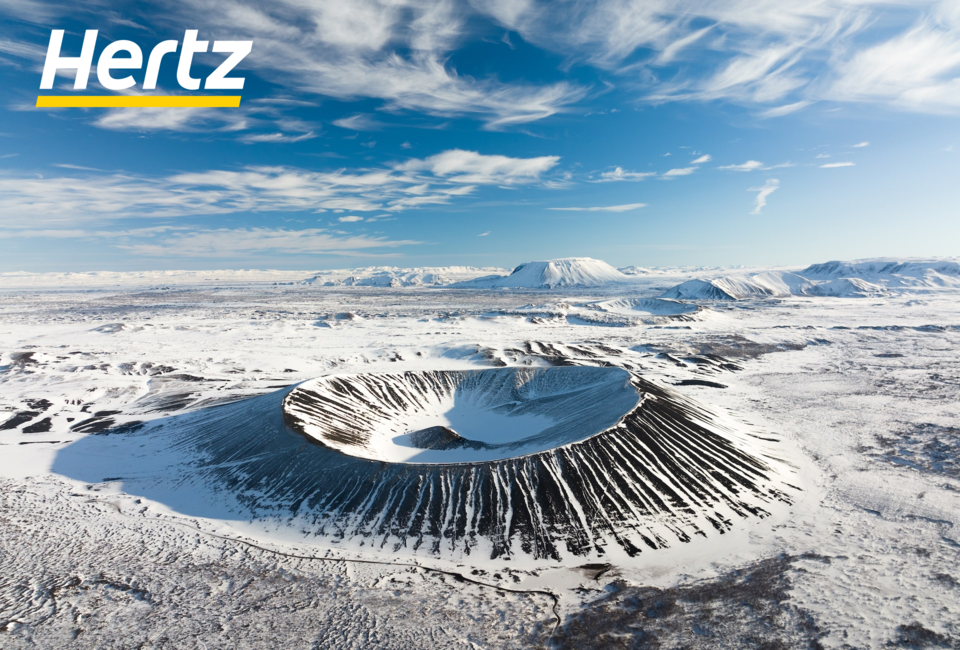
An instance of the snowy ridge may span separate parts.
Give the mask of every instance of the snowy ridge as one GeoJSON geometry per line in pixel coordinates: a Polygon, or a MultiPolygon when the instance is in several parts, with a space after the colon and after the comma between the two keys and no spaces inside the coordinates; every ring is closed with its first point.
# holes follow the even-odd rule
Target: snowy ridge
{"type": "Polygon", "coordinates": [[[517,266],[509,276],[490,276],[450,285],[459,288],[517,288],[538,289],[599,286],[609,283],[626,282],[631,279],[605,262],[585,257],[530,262],[517,266]]]}
{"type": "Polygon", "coordinates": [[[873,260],[863,260],[851,262],[834,261],[810,266],[799,272],[808,278],[829,280],[847,278],[894,287],[960,287],[960,262],[949,260],[902,260],[882,258],[873,260]]]}
{"type": "Polygon", "coordinates": [[[858,278],[841,278],[824,282],[815,282],[797,274],[781,271],[769,271],[747,276],[726,276],[707,280],[699,279],[690,280],[674,287],[662,294],[662,298],[689,300],[738,300],[751,298],[798,296],[861,297],[876,295],[884,291],[884,287],[858,278]]]}
{"type": "Polygon", "coordinates": [[[960,262],[953,260],[878,259],[847,262],[835,261],[812,265],[795,271],[736,268],[736,274],[718,267],[652,268],[629,266],[617,270],[603,261],[581,257],[523,263],[509,273],[501,268],[460,266],[403,268],[382,266],[319,271],[243,270],[183,270],[120,272],[34,273],[21,272],[0,274],[0,288],[137,287],[156,289],[190,286],[209,286],[216,287],[265,284],[283,286],[402,288],[413,287],[556,289],[586,287],[598,288],[626,283],[632,288],[655,285],[659,280],[684,281],[663,294],[664,298],[726,300],[750,297],[804,295],[820,296],[871,295],[883,289],[931,289],[960,287],[960,262]],[[841,278],[859,281],[823,287],[824,283],[841,278]]]}
{"type": "Polygon", "coordinates": [[[658,270],[650,268],[631,265],[632,266],[622,267],[617,270],[623,274],[629,276],[644,276],[658,273],[658,270]]]}
{"type": "Polygon", "coordinates": [[[802,295],[815,285],[811,281],[796,274],[779,271],[769,271],[748,276],[726,276],[708,280],[695,279],[679,284],[666,292],[660,297],[675,299],[737,300],[750,297],[802,295]]]}
{"type": "Polygon", "coordinates": [[[490,312],[485,316],[520,316],[532,323],[565,322],[573,324],[618,327],[627,327],[645,324],[657,324],[674,321],[686,321],[701,320],[710,313],[708,309],[695,304],[660,298],[619,298],[610,300],[596,301],[583,303],[561,302],[542,304],[532,304],[490,312]]]}
{"type": "Polygon", "coordinates": [[[885,291],[885,287],[857,278],[838,278],[811,287],[804,292],[808,295],[818,296],[841,297],[865,297],[879,295],[885,291]]]}
{"type": "Polygon", "coordinates": [[[442,286],[488,274],[499,269],[452,266],[407,269],[388,267],[373,267],[348,271],[339,271],[321,272],[299,283],[309,285],[334,286],[388,287],[392,288],[428,286],[442,286]]]}
{"type": "Polygon", "coordinates": [[[960,287],[960,263],[948,260],[918,260],[902,261],[889,259],[848,262],[834,261],[810,266],[796,273],[781,271],[768,271],[745,276],[724,276],[711,279],[691,279],[676,286],[661,295],[665,298],[696,300],[738,300],[748,298],[795,296],[864,297],[880,295],[889,289],[912,289],[960,287]]]}

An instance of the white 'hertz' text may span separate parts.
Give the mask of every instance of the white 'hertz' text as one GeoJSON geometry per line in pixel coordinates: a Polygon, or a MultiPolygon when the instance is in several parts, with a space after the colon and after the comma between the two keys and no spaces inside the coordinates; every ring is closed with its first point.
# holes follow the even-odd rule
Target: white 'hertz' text
{"type": "MultiPolygon", "coordinates": [[[[176,74],[177,81],[184,90],[200,90],[201,80],[190,75],[194,55],[208,51],[209,42],[197,40],[198,30],[185,30],[182,46],[176,40],[169,40],[158,43],[149,54],[142,89],[155,90],[164,57],[177,51],[179,45],[180,51],[176,74]]],[[[98,30],[86,30],[79,57],[63,57],[60,53],[65,30],[52,30],[39,89],[52,89],[58,70],[76,70],[74,90],[85,90],[90,75],[97,38],[98,30]]],[[[110,43],[103,49],[97,62],[96,73],[100,85],[109,90],[120,91],[129,89],[137,84],[132,74],[116,78],[114,71],[141,70],[143,65],[143,52],[137,44],[127,39],[110,43]],[[116,57],[123,51],[129,56],[116,57]]],[[[203,90],[239,90],[244,88],[245,78],[227,76],[251,51],[253,41],[214,41],[210,52],[230,54],[203,82],[203,90]]]]}

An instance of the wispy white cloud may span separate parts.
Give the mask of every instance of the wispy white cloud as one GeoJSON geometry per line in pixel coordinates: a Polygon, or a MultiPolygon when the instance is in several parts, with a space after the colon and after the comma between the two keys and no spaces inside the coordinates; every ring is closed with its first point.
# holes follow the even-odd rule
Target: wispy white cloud
{"type": "Polygon", "coordinates": [[[824,91],[827,98],[844,101],[885,101],[908,109],[935,112],[955,112],[960,105],[960,6],[948,0],[935,4],[908,29],[879,43],[857,50],[842,58],[836,69],[835,79],[824,91]]]}
{"type": "Polygon", "coordinates": [[[111,246],[145,256],[162,257],[234,257],[264,254],[335,254],[343,256],[385,256],[371,251],[394,248],[423,243],[415,240],[393,240],[386,237],[374,237],[316,228],[302,230],[263,228],[229,228],[209,229],[186,226],[157,226],[148,228],[106,229],[61,228],[8,230],[0,228],[0,239],[76,239],[94,242],[103,242],[111,246]]]}
{"type": "Polygon", "coordinates": [[[190,228],[182,226],[172,226],[166,225],[141,228],[131,228],[107,230],[95,230],[79,228],[28,228],[11,230],[0,228],[0,238],[10,239],[33,238],[66,239],[90,239],[113,240],[143,237],[148,237],[179,230],[190,230],[190,228]]]}
{"type": "Polygon", "coordinates": [[[53,2],[48,2],[45,0],[3,0],[3,6],[5,13],[21,19],[40,24],[47,22],[56,18],[62,7],[53,2]]]}
{"type": "Polygon", "coordinates": [[[38,45],[4,39],[0,39],[0,53],[11,55],[16,57],[33,61],[44,61],[46,54],[46,49],[38,45]]]}
{"type": "Polygon", "coordinates": [[[271,102],[254,102],[238,108],[117,108],[95,113],[94,126],[114,131],[201,133],[208,137],[214,136],[234,138],[246,144],[267,143],[294,143],[317,137],[315,124],[284,115],[284,110],[297,104],[281,99],[271,102]]]}
{"type": "Polygon", "coordinates": [[[779,179],[768,179],[764,186],[757,188],[751,188],[746,191],[757,192],[757,195],[755,199],[755,207],[750,213],[754,215],[760,215],[763,207],[767,206],[767,198],[779,188],[779,179]]]}
{"type": "Polygon", "coordinates": [[[98,168],[65,163],[55,163],[51,166],[66,169],[84,171],[102,172],[106,170],[98,168]]]}
{"type": "Polygon", "coordinates": [[[348,223],[364,221],[363,217],[356,215],[348,215],[346,216],[342,216],[338,218],[339,223],[340,222],[348,223]]]}
{"type": "Polygon", "coordinates": [[[298,0],[278,0],[267,5],[229,0],[200,0],[182,8],[188,13],[177,18],[209,26],[212,31],[248,34],[257,44],[245,65],[300,91],[349,101],[359,98],[380,99],[388,109],[413,111],[440,116],[472,116],[484,121],[488,128],[497,129],[538,120],[556,114],[585,95],[588,89],[566,82],[540,84],[503,82],[493,76],[480,78],[459,74],[448,62],[450,54],[469,37],[467,18],[474,11],[466,4],[452,1],[426,2],[419,0],[359,0],[347,3],[324,2],[309,3],[298,0]]]}
{"type": "Polygon", "coordinates": [[[320,172],[291,167],[250,166],[237,170],[204,170],[159,177],[116,173],[92,173],[48,178],[0,173],[0,228],[22,228],[26,223],[34,226],[105,222],[110,220],[253,212],[342,210],[350,212],[401,211],[427,205],[444,204],[472,193],[478,185],[510,186],[542,182],[541,176],[558,164],[559,157],[516,158],[453,149],[425,159],[412,159],[391,168],[325,171],[320,172]]]}
{"type": "Polygon", "coordinates": [[[499,5],[476,6],[532,43],[608,70],[634,86],[643,97],[652,102],[728,100],[756,107],[765,119],[785,115],[822,100],[891,102],[914,110],[949,110],[960,105],[958,69],[960,9],[954,0],[657,0],[603,0],[559,4],[527,1],[505,10],[499,5]],[[889,15],[914,23],[898,33],[889,15]]]}
{"type": "Polygon", "coordinates": [[[705,154],[693,160],[691,164],[695,165],[699,164],[703,164],[711,161],[712,159],[711,155],[705,154]]]}
{"type": "Polygon", "coordinates": [[[744,172],[759,170],[765,168],[762,162],[754,160],[749,160],[741,164],[735,164],[720,166],[719,169],[722,170],[744,172]]]}
{"type": "Polygon", "coordinates": [[[833,168],[850,167],[855,166],[855,162],[846,161],[844,162],[839,162],[827,163],[819,166],[822,168],[833,168]]]}
{"type": "Polygon", "coordinates": [[[647,178],[657,176],[657,172],[631,172],[623,170],[623,168],[618,166],[614,170],[601,173],[600,178],[597,182],[632,181],[641,181],[647,178]]]}
{"type": "Polygon", "coordinates": [[[673,177],[684,176],[692,174],[697,170],[697,167],[691,167],[679,168],[670,169],[662,175],[668,178],[673,177]]]}
{"type": "Polygon", "coordinates": [[[852,145],[853,148],[862,148],[866,147],[870,145],[870,141],[863,141],[856,144],[852,145]]]}
{"type": "Polygon", "coordinates": [[[481,233],[477,236],[480,237],[484,237],[490,235],[492,231],[487,231],[482,233],[481,233]]]}
{"type": "Polygon", "coordinates": [[[378,237],[341,235],[322,229],[295,230],[258,228],[240,229],[223,229],[175,231],[154,241],[122,243],[115,246],[139,255],[157,257],[234,257],[253,254],[324,254],[353,255],[373,249],[393,248],[422,243],[414,240],[391,240],[385,237],[378,237]]]}
{"type": "Polygon", "coordinates": [[[232,132],[244,130],[250,125],[247,112],[236,109],[210,108],[117,108],[104,111],[93,122],[95,126],[105,129],[121,131],[163,131],[186,132],[232,132]]]}
{"type": "MultiPolygon", "coordinates": [[[[562,54],[570,62],[585,63],[603,70],[607,78],[649,102],[726,100],[749,105],[763,118],[786,115],[822,100],[888,102],[907,109],[948,112],[960,105],[960,11],[955,0],[589,0],[582,2],[443,0],[357,0],[347,3],[276,0],[270,3],[230,0],[199,0],[179,5],[169,23],[202,25],[213,33],[244,33],[258,44],[242,65],[303,94],[350,101],[365,98],[381,99],[383,109],[441,116],[473,116],[494,129],[536,121],[566,110],[590,92],[576,81],[522,82],[460,73],[453,65],[453,54],[477,35],[477,13],[490,18],[536,46],[562,54]],[[891,15],[908,25],[899,29],[891,15]]],[[[64,11],[65,3],[5,0],[5,11],[45,26],[64,11]]],[[[37,47],[0,40],[0,51],[19,57],[38,58],[37,47]]],[[[116,117],[102,124],[124,124],[124,118],[116,117]]],[[[126,20],[112,13],[107,20],[117,23],[126,20]]],[[[152,16],[159,25],[165,18],[152,16]]]]}
{"type": "Polygon", "coordinates": [[[760,117],[765,118],[774,118],[779,117],[793,113],[809,106],[815,102],[806,100],[799,101],[767,109],[760,113],[760,117]]]}
{"type": "Polygon", "coordinates": [[[560,211],[602,212],[624,212],[646,207],[646,203],[635,203],[609,206],[589,207],[554,207],[548,208],[549,210],[560,211]]]}
{"type": "Polygon", "coordinates": [[[559,156],[545,156],[530,158],[516,158],[499,155],[484,155],[474,151],[454,149],[423,159],[414,159],[398,165],[397,169],[405,171],[429,171],[434,175],[457,183],[514,185],[531,183],[539,180],[541,175],[556,166],[559,161],[559,156]]]}
{"type": "Polygon", "coordinates": [[[239,138],[240,141],[248,144],[261,143],[294,143],[312,139],[318,136],[312,131],[296,135],[281,133],[271,133],[249,134],[244,135],[239,138]]]}
{"type": "Polygon", "coordinates": [[[376,120],[371,116],[366,114],[358,114],[332,121],[334,125],[345,129],[357,131],[372,131],[381,129],[384,125],[380,122],[376,120]]]}

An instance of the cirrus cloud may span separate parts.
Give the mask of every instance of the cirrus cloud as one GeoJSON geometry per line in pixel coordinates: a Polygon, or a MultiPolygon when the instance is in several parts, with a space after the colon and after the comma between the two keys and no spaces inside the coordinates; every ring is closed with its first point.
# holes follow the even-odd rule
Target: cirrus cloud
{"type": "Polygon", "coordinates": [[[444,204],[474,192],[481,185],[509,186],[542,183],[541,176],[559,163],[559,156],[519,158],[460,150],[451,150],[423,159],[412,159],[392,167],[352,170],[316,171],[284,166],[248,166],[238,170],[218,169],[183,172],[162,177],[119,173],[88,173],[53,177],[0,174],[0,227],[21,229],[26,222],[33,226],[104,222],[121,219],[161,218],[253,212],[345,210],[351,212],[397,212],[422,206],[444,204]]]}
{"type": "Polygon", "coordinates": [[[600,179],[593,182],[637,181],[641,181],[651,177],[657,176],[657,172],[629,172],[618,166],[614,170],[601,173],[600,179]]]}
{"type": "Polygon", "coordinates": [[[767,198],[779,188],[779,179],[769,179],[762,187],[756,188],[751,188],[746,191],[757,192],[754,209],[750,213],[754,215],[760,215],[762,210],[767,204],[767,198]]]}
{"type": "Polygon", "coordinates": [[[741,164],[734,164],[722,166],[719,167],[720,170],[744,172],[752,171],[760,169],[763,169],[764,166],[762,162],[754,160],[749,160],[741,164]]]}
{"type": "Polygon", "coordinates": [[[232,229],[222,228],[174,232],[156,241],[118,244],[117,247],[139,255],[155,257],[203,257],[207,258],[232,257],[254,254],[334,254],[351,256],[361,254],[368,255],[371,249],[392,248],[422,243],[411,240],[391,240],[384,237],[344,236],[321,229],[290,230],[286,229],[248,228],[232,229]]]}
{"type": "Polygon", "coordinates": [[[589,207],[554,207],[548,208],[549,210],[558,211],[602,212],[624,212],[646,207],[646,203],[635,203],[631,204],[627,204],[607,206],[589,207]]]}
{"type": "Polygon", "coordinates": [[[545,156],[530,158],[515,158],[499,155],[484,155],[474,151],[454,149],[423,159],[415,159],[398,165],[397,169],[404,171],[428,171],[434,175],[458,183],[511,185],[538,181],[541,175],[556,166],[559,161],[559,156],[545,156]]]}

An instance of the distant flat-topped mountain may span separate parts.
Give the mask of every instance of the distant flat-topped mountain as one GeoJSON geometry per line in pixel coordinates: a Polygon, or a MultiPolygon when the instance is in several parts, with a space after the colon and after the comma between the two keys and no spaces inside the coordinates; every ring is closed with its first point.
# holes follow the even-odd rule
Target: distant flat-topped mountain
{"type": "Polygon", "coordinates": [[[584,257],[573,257],[544,261],[535,261],[518,265],[509,276],[489,276],[451,285],[458,288],[513,288],[544,289],[578,287],[592,287],[614,282],[622,282],[631,281],[629,277],[603,261],[584,257]]]}

